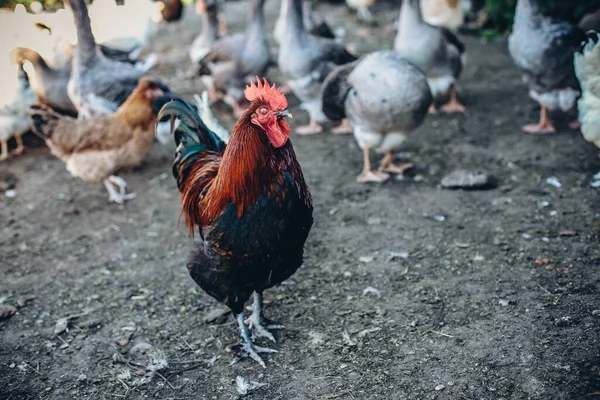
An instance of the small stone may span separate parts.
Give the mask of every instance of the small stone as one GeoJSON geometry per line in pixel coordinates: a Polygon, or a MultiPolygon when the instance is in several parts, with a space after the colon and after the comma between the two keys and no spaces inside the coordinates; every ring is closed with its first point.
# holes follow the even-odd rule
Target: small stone
{"type": "Polygon", "coordinates": [[[561,188],[562,186],[562,185],[559,180],[555,177],[550,177],[546,179],[546,183],[557,188],[561,188]]]}
{"type": "Polygon", "coordinates": [[[135,344],[129,351],[130,354],[143,353],[152,348],[152,345],[148,343],[144,342],[140,342],[140,343],[135,344]]]}
{"type": "Polygon", "coordinates": [[[68,318],[61,318],[57,320],[54,330],[54,334],[57,335],[61,334],[63,332],[68,330],[69,321],[68,318]]]}
{"type": "Polygon", "coordinates": [[[359,261],[365,263],[369,263],[373,261],[374,260],[374,256],[361,256],[360,258],[359,256],[359,261]]]}
{"type": "Polygon", "coordinates": [[[115,341],[116,344],[123,347],[127,345],[128,345],[130,340],[133,335],[133,332],[130,332],[126,331],[122,333],[121,337],[116,340],[115,341]]]}
{"type": "Polygon", "coordinates": [[[550,239],[546,237],[542,237],[541,240],[546,243],[549,243],[550,241],[550,239]]]}
{"type": "Polygon", "coordinates": [[[17,309],[13,306],[9,304],[1,303],[0,306],[0,320],[7,319],[11,317],[17,313],[17,309]]]}
{"type": "Polygon", "coordinates": [[[577,234],[577,232],[572,230],[564,230],[559,233],[559,236],[563,236],[569,237],[578,235],[577,234]]]}
{"type": "Polygon", "coordinates": [[[600,317],[600,309],[596,309],[595,311],[594,309],[591,313],[591,315],[596,317],[600,317]]]}
{"type": "Polygon", "coordinates": [[[441,384],[439,386],[438,384],[435,388],[435,391],[441,391],[445,389],[445,386],[441,384]]]}
{"type": "Polygon", "coordinates": [[[442,179],[441,184],[442,188],[453,189],[482,190],[495,188],[497,184],[494,178],[484,173],[465,170],[456,170],[447,175],[442,179]]]}
{"type": "Polygon", "coordinates": [[[540,206],[545,208],[546,207],[550,206],[550,202],[546,201],[542,201],[540,204],[540,206]]]}
{"type": "Polygon", "coordinates": [[[379,298],[381,297],[381,292],[377,289],[373,287],[369,286],[363,290],[362,295],[365,296],[370,294],[374,295],[379,298]]]}
{"type": "Polygon", "coordinates": [[[14,189],[10,189],[5,191],[5,196],[8,198],[12,198],[16,197],[16,191],[14,189]]]}
{"type": "Polygon", "coordinates": [[[500,298],[499,303],[500,305],[504,307],[506,307],[510,304],[509,300],[501,299],[500,298]]]}
{"type": "Polygon", "coordinates": [[[25,296],[18,299],[17,300],[17,305],[22,308],[23,307],[25,307],[29,301],[33,300],[37,297],[35,296],[25,296]]]}
{"type": "Polygon", "coordinates": [[[348,271],[345,271],[343,274],[344,277],[349,278],[353,276],[352,272],[348,271]]]}
{"type": "Polygon", "coordinates": [[[409,255],[409,253],[407,252],[391,252],[389,257],[388,260],[388,261],[392,261],[399,258],[404,259],[408,259],[409,255]]]}
{"type": "Polygon", "coordinates": [[[86,380],[87,378],[88,377],[84,374],[80,374],[77,378],[77,380],[81,382],[86,380]]]}
{"type": "Polygon", "coordinates": [[[446,217],[442,215],[437,215],[439,216],[434,216],[433,219],[438,222],[444,222],[446,219],[446,217]]]}
{"type": "Polygon", "coordinates": [[[372,225],[376,225],[381,224],[382,221],[381,218],[377,217],[369,217],[367,220],[367,224],[372,225]]]}

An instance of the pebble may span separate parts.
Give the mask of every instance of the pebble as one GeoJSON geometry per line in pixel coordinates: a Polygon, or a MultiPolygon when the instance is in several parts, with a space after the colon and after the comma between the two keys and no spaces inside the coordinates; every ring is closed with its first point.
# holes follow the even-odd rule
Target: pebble
{"type": "Polygon", "coordinates": [[[506,307],[510,304],[509,300],[501,299],[500,301],[499,299],[499,304],[504,307],[506,307]]]}
{"type": "Polygon", "coordinates": [[[363,296],[370,294],[372,294],[378,297],[379,299],[381,296],[381,292],[377,289],[373,287],[369,286],[370,287],[365,288],[362,293],[363,296]]]}
{"type": "Polygon", "coordinates": [[[555,177],[550,177],[546,179],[546,183],[557,188],[561,188],[562,186],[562,185],[559,180],[555,177]]]}
{"type": "Polygon", "coordinates": [[[600,309],[596,309],[598,310],[593,310],[591,313],[592,316],[600,317],[600,309]]]}
{"type": "Polygon", "coordinates": [[[67,330],[68,328],[69,322],[68,318],[61,318],[57,320],[54,330],[54,334],[57,335],[67,330]]]}
{"type": "Polygon", "coordinates": [[[441,187],[449,189],[461,189],[480,190],[491,189],[497,186],[494,178],[487,174],[480,172],[476,172],[465,170],[456,170],[445,176],[441,182],[441,187]]]}
{"type": "Polygon", "coordinates": [[[389,255],[388,261],[392,261],[398,258],[406,259],[409,257],[409,253],[407,252],[390,252],[390,257],[389,255]]]}
{"type": "Polygon", "coordinates": [[[438,384],[435,388],[435,391],[441,391],[445,389],[445,386],[441,384],[439,386],[438,384]]]}
{"type": "Polygon", "coordinates": [[[9,318],[16,314],[17,313],[17,309],[13,306],[9,304],[1,303],[0,306],[0,320],[9,318]]]}
{"type": "Polygon", "coordinates": [[[10,189],[5,191],[5,196],[8,198],[14,198],[16,195],[16,191],[12,189],[10,189]]]}
{"type": "Polygon", "coordinates": [[[522,236],[523,238],[528,240],[532,238],[532,235],[526,233],[522,234],[522,236]]]}
{"type": "Polygon", "coordinates": [[[130,355],[131,354],[140,353],[143,353],[152,347],[152,345],[148,343],[144,342],[140,342],[136,344],[129,350],[130,355]]]}

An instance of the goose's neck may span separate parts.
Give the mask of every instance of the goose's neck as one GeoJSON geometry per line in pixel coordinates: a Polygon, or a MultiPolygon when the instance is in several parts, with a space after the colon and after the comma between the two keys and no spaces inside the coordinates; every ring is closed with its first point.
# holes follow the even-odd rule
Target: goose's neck
{"type": "Polygon", "coordinates": [[[285,9],[284,19],[286,26],[286,32],[295,36],[305,34],[305,29],[303,21],[303,7],[302,0],[283,0],[282,9],[283,11],[285,9]]]}
{"type": "Polygon", "coordinates": [[[401,9],[400,13],[399,22],[400,30],[404,27],[408,27],[416,25],[419,25],[423,23],[420,6],[419,0],[403,0],[401,9]]]}
{"type": "Polygon", "coordinates": [[[263,11],[265,0],[252,0],[252,7],[250,15],[249,25],[248,29],[250,34],[259,35],[264,33],[264,13],[263,11]]]}
{"type": "Polygon", "coordinates": [[[539,4],[538,0],[518,0],[516,10],[516,15],[526,16],[535,15],[539,13],[539,4]]]}
{"type": "Polygon", "coordinates": [[[201,35],[206,38],[211,38],[216,39],[218,35],[218,27],[219,23],[218,18],[218,9],[211,10],[207,9],[202,15],[202,19],[203,21],[201,35]]]}
{"type": "Polygon", "coordinates": [[[77,57],[79,61],[85,64],[91,61],[96,55],[96,43],[92,32],[90,20],[87,7],[84,0],[68,0],[69,5],[73,13],[77,34],[78,44],[77,57]]]}

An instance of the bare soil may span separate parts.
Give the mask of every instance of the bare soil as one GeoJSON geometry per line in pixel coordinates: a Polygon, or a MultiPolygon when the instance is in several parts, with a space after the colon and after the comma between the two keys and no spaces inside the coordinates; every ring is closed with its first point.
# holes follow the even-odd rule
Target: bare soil
{"type": "MultiPolygon", "coordinates": [[[[170,173],[173,148],[156,146],[149,160],[138,170],[122,174],[138,197],[124,206],[108,204],[104,186],[85,183],[70,176],[61,162],[40,147],[0,165],[0,183],[14,183],[15,198],[0,196],[0,301],[15,306],[19,313],[0,322],[0,399],[237,399],[236,376],[262,384],[248,393],[250,399],[589,399],[600,395],[600,268],[598,191],[589,187],[590,178],[600,167],[597,148],[583,140],[579,132],[564,130],[547,138],[523,135],[518,127],[537,118],[538,109],[528,96],[507,54],[505,41],[487,43],[465,36],[469,61],[460,84],[460,95],[469,109],[468,116],[432,116],[409,140],[398,157],[411,160],[417,167],[404,178],[379,185],[359,185],[354,181],[361,168],[361,153],[352,136],[292,137],[315,201],[315,223],[307,243],[305,264],[291,280],[267,293],[266,315],[286,327],[277,333],[277,354],[266,356],[266,370],[248,360],[237,361],[224,349],[239,340],[232,319],[218,311],[222,307],[195,285],[184,266],[194,244],[178,224],[179,196],[170,173]],[[497,189],[481,191],[452,191],[439,188],[442,177],[456,168],[482,171],[498,178],[497,189]],[[553,176],[563,185],[559,188],[545,182],[553,176]]],[[[161,29],[152,46],[164,62],[155,73],[186,96],[201,91],[200,80],[186,81],[187,47],[201,26],[190,8],[183,22],[161,29]]],[[[320,8],[334,26],[346,27],[346,42],[359,53],[391,47],[393,35],[386,28],[398,11],[383,5],[377,14],[382,21],[368,39],[358,38],[355,18],[345,7],[322,4],[320,8]]],[[[232,32],[244,26],[248,4],[244,1],[224,5],[232,32]]],[[[292,96],[293,124],[304,124],[307,118],[292,96]]],[[[267,3],[268,25],[273,25],[279,4],[267,3]]],[[[228,127],[235,122],[220,105],[215,108],[228,127]]],[[[273,70],[269,76],[279,83],[279,71],[273,70]]]]}

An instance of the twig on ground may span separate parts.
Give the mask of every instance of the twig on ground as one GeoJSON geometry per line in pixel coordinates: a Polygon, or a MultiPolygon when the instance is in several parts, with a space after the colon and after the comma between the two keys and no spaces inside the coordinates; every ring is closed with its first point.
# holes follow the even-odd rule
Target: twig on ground
{"type": "Polygon", "coordinates": [[[438,331],[432,329],[425,333],[430,333],[428,332],[434,333],[438,335],[450,338],[454,338],[455,336],[438,331]]]}
{"type": "Polygon", "coordinates": [[[554,296],[551,292],[542,286],[538,284],[536,284],[537,286],[547,294],[551,296],[554,296]]]}
{"type": "Polygon", "coordinates": [[[171,389],[175,390],[179,390],[184,386],[182,385],[181,387],[177,388],[170,383],[166,377],[161,374],[157,371],[155,371],[156,376],[157,375],[164,380],[171,389]]]}
{"type": "Polygon", "coordinates": [[[189,367],[184,368],[180,370],[172,372],[167,375],[167,378],[181,374],[181,373],[196,369],[203,365],[204,364],[196,364],[189,367]]]}

